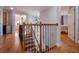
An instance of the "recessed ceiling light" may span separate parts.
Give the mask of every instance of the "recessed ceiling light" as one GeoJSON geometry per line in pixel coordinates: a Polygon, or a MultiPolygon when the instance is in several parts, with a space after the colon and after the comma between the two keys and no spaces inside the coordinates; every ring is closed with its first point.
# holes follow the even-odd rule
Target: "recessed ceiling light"
{"type": "Polygon", "coordinates": [[[13,10],[13,8],[9,8],[12,10],[13,10]]]}

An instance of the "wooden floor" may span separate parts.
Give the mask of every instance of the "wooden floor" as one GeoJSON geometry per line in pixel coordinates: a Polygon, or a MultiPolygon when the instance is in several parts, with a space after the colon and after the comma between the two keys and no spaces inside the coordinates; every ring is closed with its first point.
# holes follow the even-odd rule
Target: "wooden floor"
{"type": "MultiPolygon", "coordinates": [[[[0,41],[2,39],[4,44],[2,44],[2,48],[0,48],[0,52],[9,52],[7,53],[12,52],[22,52],[22,50],[21,46],[20,41],[17,34],[15,36],[11,34],[8,34],[3,37],[0,37],[0,41]]],[[[52,48],[50,51],[52,53],[73,53],[71,52],[76,53],[77,52],[78,54],[79,50],[79,44],[75,44],[70,38],[68,38],[67,34],[62,34],[61,37],[62,44],[61,47],[57,48],[57,47],[52,48]]],[[[0,44],[1,44],[1,43],[0,42],[0,44]]]]}
{"type": "Polygon", "coordinates": [[[0,39],[2,39],[4,44],[2,44],[2,48],[0,48],[0,52],[9,53],[13,52],[12,53],[18,52],[16,53],[22,52],[22,51],[19,38],[18,38],[15,36],[11,34],[6,34],[8,35],[4,35],[3,37],[0,37],[0,39]]]}
{"type": "Polygon", "coordinates": [[[58,47],[56,47],[52,48],[50,52],[57,53],[79,53],[79,44],[73,43],[75,42],[71,40],[67,35],[68,34],[61,34],[61,40],[62,42],[61,47],[56,48],[58,47]]]}

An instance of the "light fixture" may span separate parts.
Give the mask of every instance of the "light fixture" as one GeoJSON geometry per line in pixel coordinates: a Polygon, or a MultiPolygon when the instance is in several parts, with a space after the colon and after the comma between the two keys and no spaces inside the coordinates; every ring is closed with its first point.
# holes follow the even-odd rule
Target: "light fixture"
{"type": "Polygon", "coordinates": [[[13,10],[13,8],[9,8],[12,10],[13,10]]]}

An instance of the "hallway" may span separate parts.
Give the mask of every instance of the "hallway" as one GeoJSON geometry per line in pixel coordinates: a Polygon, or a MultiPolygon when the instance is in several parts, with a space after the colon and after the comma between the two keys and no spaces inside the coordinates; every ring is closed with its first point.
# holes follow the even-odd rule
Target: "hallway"
{"type": "Polygon", "coordinates": [[[74,43],[67,35],[68,34],[61,34],[61,36],[62,46],[58,48],[56,47],[52,48],[50,52],[51,52],[54,53],[52,52],[57,53],[79,53],[79,44],[74,43]]]}

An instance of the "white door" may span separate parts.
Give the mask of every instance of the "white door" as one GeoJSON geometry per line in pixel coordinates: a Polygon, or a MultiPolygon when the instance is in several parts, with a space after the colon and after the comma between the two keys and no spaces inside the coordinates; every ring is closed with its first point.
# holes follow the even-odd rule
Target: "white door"
{"type": "Polygon", "coordinates": [[[73,40],[74,42],[74,10],[73,6],[70,10],[69,8],[69,12],[68,25],[68,34],[69,38],[73,40]]]}

